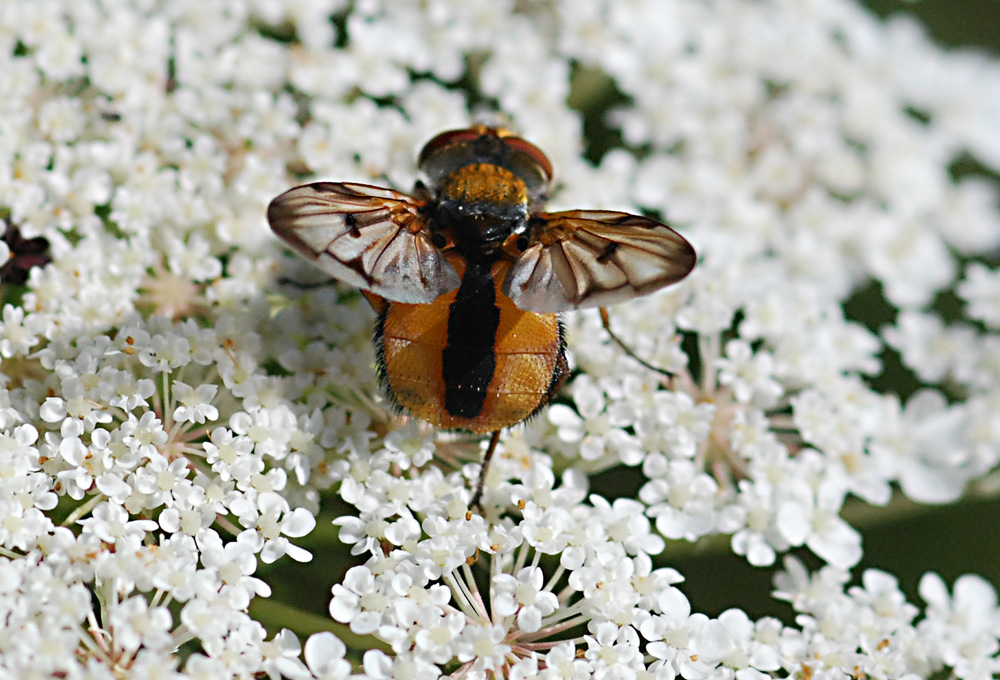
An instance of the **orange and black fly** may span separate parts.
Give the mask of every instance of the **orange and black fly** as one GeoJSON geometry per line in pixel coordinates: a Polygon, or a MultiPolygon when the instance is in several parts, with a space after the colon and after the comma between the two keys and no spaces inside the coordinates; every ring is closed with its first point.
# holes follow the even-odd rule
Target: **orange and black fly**
{"type": "Polygon", "coordinates": [[[425,145],[417,160],[429,183],[418,183],[412,195],[364,184],[319,182],[293,188],[272,200],[266,216],[276,235],[332,277],[361,289],[379,315],[374,335],[378,372],[386,394],[397,407],[440,428],[492,434],[472,504],[479,503],[486,471],[501,430],[526,420],[546,406],[568,375],[560,311],[602,306],[644,295],[683,279],[695,266],[695,251],[683,237],[657,220],[622,212],[587,210],[544,213],[541,207],[554,178],[550,161],[537,147],[501,128],[480,126],[441,133],[425,145]]]}

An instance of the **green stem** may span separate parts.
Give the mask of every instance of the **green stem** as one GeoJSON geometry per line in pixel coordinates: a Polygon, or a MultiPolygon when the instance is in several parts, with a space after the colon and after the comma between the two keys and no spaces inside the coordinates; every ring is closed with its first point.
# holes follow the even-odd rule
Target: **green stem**
{"type": "Polygon", "coordinates": [[[102,494],[96,494],[83,504],[77,507],[61,524],[61,526],[70,526],[74,524],[82,517],[90,513],[99,503],[103,502],[107,498],[102,494]]]}

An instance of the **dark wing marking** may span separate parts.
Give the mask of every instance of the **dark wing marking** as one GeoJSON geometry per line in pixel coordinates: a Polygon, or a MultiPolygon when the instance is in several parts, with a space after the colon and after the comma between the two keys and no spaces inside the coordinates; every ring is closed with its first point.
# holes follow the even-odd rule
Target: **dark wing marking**
{"type": "Polygon", "coordinates": [[[503,284],[503,290],[521,310],[548,313],[583,307],[605,306],[646,294],[683,279],[694,267],[696,256],[693,247],[674,230],[655,220],[622,212],[586,210],[536,214],[531,220],[542,220],[541,225],[533,230],[532,241],[512,266],[503,284]]]}
{"type": "Polygon", "coordinates": [[[268,207],[267,217],[272,230],[290,246],[336,279],[396,302],[411,303],[429,303],[442,294],[459,286],[460,279],[439,248],[433,245],[426,220],[419,212],[424,203],[396,191],[368,185],[351,183],[318,182],[293,188],[274,199],[268,207]]]}

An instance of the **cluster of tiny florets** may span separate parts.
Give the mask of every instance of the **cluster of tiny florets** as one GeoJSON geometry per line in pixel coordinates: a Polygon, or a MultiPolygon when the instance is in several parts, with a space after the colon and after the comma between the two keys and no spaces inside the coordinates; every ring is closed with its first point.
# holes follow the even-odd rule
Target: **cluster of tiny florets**
{"type": "Polygon", "coordinates": [[[986,263],[1000,245],[997,185],[984,175],[952,172],[963,156],[1000,172],[1000,64],[980,54],[943,51],[908,19],[879,20],[850,2],[655,0],[612,2],[225,0],[11,2],[0,9],[0,504],[0,676],[80,678],[409,678],[676,679],[992,677],[1000,672],[1000,611],[994,586],[973,575],[949,585],[931,572],[920,581],[921,610],[884,571],[849,572],[863,556],[859,531],[843,517],[848,501],[883,506],[899,493],[921,503],[955,503],[1000,462],[1000,274],[986,263]],[[373,316],[358,292],[330,282],[282,250],[264,220],[269,200],[308,177],[408,188],[415,182],[415,152],[429,137],[485,115],[538,144],[557,168],[554,208],[604,208],[657,213],[693,243],[700,257],[693,274],[677,286],[612,309],[611,326],[638,356],[673,375],[651,371],[610,342],[595,311],[566,317],[572,376],[552,406],[501,438],[479,510],[468,507],[485,443],[402,418],[379,396],[369,340],[373,316]],[[328,500],[337,500],[336,532],[346,546],[324,559],[344,575],[329,595],[330,629],[301,641],[291,629],[269,634],[248,609],[272,592],[258,565],[312,559],[307,537],[328,500]],[[732,609],[711,617],[692,607],[669,547],[713,536],[757,567],[775,566],[775,596],[795,608],[794,626],[732,609]],[[625,102],[599,119],[621,139],[593,165],[584,159],[584,115],[593,92],[625,102]],[[641,481],[612,498],[590,491],[590,475],[623,466],[634,467],[641,481]],[[892,353],[922,388],[904,396],[872,387],[892,353]],[[865,289],[893,311],[880,328],[846,308],[865,289]],[[826,564],[814,573],[784,553],[802,547],[826,564]],[[949,295],[962,310],[946,317],[933,304],[949,295]],[[344,645],[371,635],[364,651],[344,645]]]}

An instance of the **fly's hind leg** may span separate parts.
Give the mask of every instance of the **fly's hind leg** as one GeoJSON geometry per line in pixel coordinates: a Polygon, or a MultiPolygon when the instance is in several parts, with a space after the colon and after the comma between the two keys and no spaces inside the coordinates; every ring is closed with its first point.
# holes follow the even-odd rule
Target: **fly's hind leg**
{"type": "Polygon", "coordinates": [[[611,339],[616,343],[623,352],[649,370],[659,373],[665,376],[669,379],[673,378],[673,373],[651,363],[640,357],[622,340],[613,332],[610,326],[610,320],[606,307],[600,307],[599,311],[603,327],[609,335],[611,339]]]}
{"type": "Polygon", "coordinates": [[[501,430],[495,430],[492,434],[481,465],[481,469],[476,488],[470,505],[475,508],[481,508],[481,498],[483,493],[485,481],[491,459],[494,453],[498,443],[501,430]]]}

